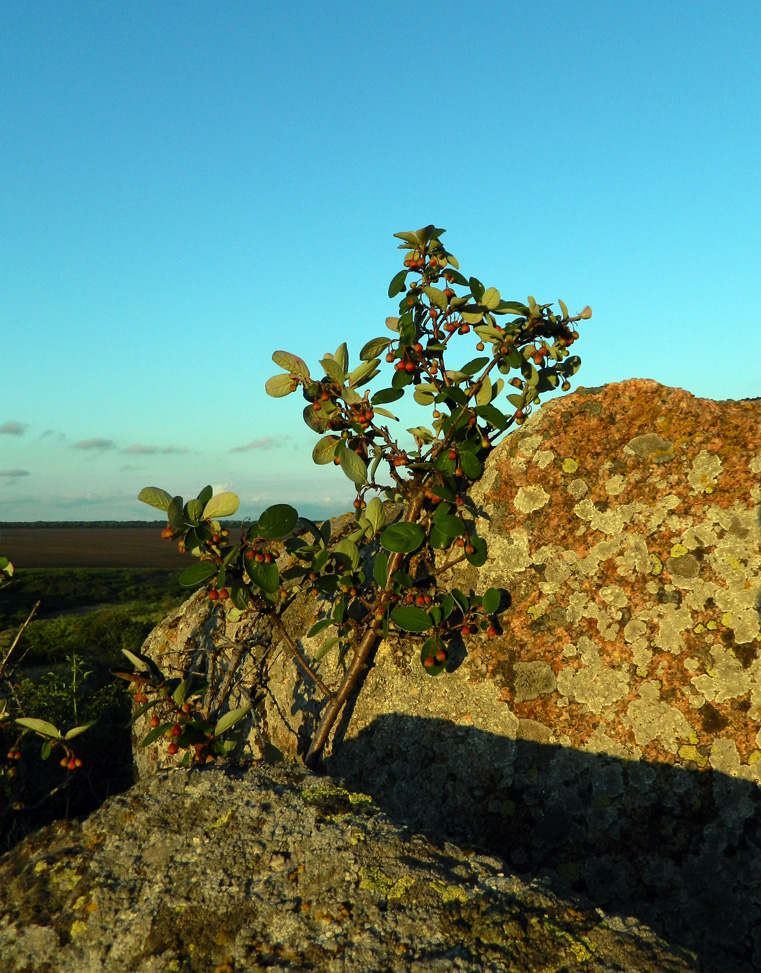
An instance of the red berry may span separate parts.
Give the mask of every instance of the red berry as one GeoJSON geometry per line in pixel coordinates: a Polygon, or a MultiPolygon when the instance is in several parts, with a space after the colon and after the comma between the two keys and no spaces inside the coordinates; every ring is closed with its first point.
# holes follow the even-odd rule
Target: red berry
{"type": "Polygon", "coordinates": [[[179,749],[176,743],[172,743],[168,746],[167,751],[169,755],[174,755],[178,753],[179,749]]]}
{"type": "Polygon", "coordinates": [[[72,756],[69,760],[68,763],[68,769],[71,770],[75,770],[77,767],[76,758],[72,756]]]}
{"type": "Polygon", "coordinates": [[[464,625],[461,630],[462,635],[466,637],[470,635],[471,634],[471,630],[469,626],[465,625],[464,625]]]}
{"type": "Polygon", "coordinates": [[[179,737],[182,733],[182,728],[180,724],[175,724],[172,728],[171,733],[173,737],[179,737]]]}
{"type": "Polygon", "coordinates": [[[404,368],[406,372],[411,373],[415,371],[416,367],[414,363],[410,361],[405,363],[404,368]]]}
{"type": "Polygon", "coordinates": [[[487,634],[489,637],[493,637],[497,635],[497,630],[493,627],[495,626],[489,626],[487,630],[487,634]]]}
{"type": "Polygon", "coordinates": [[[476,551],[475,550],[474,546],[472,544],[468,544],[465,546],[465,550],[467,554],[472,554],[476,551]]]}
{"type": "Polygon", "coordinates": [[[151,718],[150,725],[153,729],[159,725],[159,721],[158,717],[155,715],[151,718]]]}
{"type": "Polygon", "coordinates": [[[215,589],[211,589],[208,594],[209,600],[215,601],[219,598],[219,594],[217,590],[215,589]]]}
{"type": "Polygon", "coordinates": [[[457,454],[455,450],[450,450],[448,454],[448,458],[451,460],[456,460],[457,458],[457,454]]]}
{"type": "Polygon", "coordinates": [[[424,666],[428,668],[432,668],[435,664],[435,660],[431,655],[424,660],[424,666]]]}
{"type": "Polygon", "coordinates": [[[447,656],[443,649],[438,649],[436,656],[436,660],[440,663],[446,660],[447,656]]]}
{"type": "Polygon", "coordinates": [[[219,589],[219,596],[220,600],[224,600],[228,598],[229,597],[229,593],[227,589],[223,587],[223,588],[219,589]]]}

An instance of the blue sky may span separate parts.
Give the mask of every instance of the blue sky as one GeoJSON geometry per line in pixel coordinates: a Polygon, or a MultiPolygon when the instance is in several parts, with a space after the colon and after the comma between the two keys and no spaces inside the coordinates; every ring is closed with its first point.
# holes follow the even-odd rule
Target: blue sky
{"type": "Polygon", "coordinates": [[[312,517],[346,510],[353,492],[340,470],[311,464],[314,436],[301,421],[301,398],[269,399],[263,389],[279,347],[313,361],[346,340],[353,357],[395,309],[386,289],[402,258],[392,234],[435,222],[464,271],[498,288],[507,300],[565,301],[574,312],[589,304],[595,312],[574,348],[583,361],[573,387],[645,377],[716,400],[761,395],[760,247],[761,159],[761,6],[757,2],[524,0],[439,4],[316,2],[29,0],[3,4],[0,18],[0,521],[150,519],[154,511],[135,500],[141,486],[156,485],[188,497],[207,483],[239,492],[244,515],[277,501],[290,501],[312,517]]]}

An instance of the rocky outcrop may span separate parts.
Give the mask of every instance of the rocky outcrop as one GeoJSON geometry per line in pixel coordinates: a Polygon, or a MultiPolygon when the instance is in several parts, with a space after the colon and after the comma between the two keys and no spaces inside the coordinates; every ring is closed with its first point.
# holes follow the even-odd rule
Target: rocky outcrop
{"type": "Polygon", "coordinates": [[[540,882],[524,883],[492,857],[468,854],[451,845],[439,847],[396,826],[367,797],[294,767],[232,771],[214,768],[163,771],[109,801],[83,823],[54,825],[27,839],[0,860],[0,954],[4,973],[212,973],[313,970],[346,973],[474,971],[522,973],[633,971],[657,973],[698,970],[694,956],[666,944],[635,919],[622,919],[553,895],[540,882]]]}
{"type": "MultiPolygon", "coordinates": [[[[399,637],[381,645],[358,697],[351,702],[326,752],[325,769],[373,795],[384,809],[427,833],[459,840],[505,858],[514,871],[540,876],[562,894],[581,893],[594,905],[639,918],[680,946],[696,950],[706,970],[761,970],[761,623],[761,400],[711,402],[651,381],[635,380],[574,393],[551,401],[494,451],[474,492],[482,517],[478,531],[489,541],[490,560],[480,569],[455,570],[446,584],[481,590],[493,585],[505,591],[501,635],[453,646],[447,675],[427,677],[410,642],[399,637]]],[[[153,633],[146,647],[168,671],[203,667],[213,658],[217,681],[223,680],[236,646],[245,645],[240,677],[229,697],[231,706],[251,697],[259,716],[247,745],[256,755],[261,733],[286,753],[303,753],[322,705],[319,693],[301,676],[280,641],[257,618],[227,627],[197,596],[153,633]]],[[[292,632],[304,634],[320,612],[320,603],[301,598],[285,617],[292,632]]],[[[136,752],[141,774],[167,763],[163,753],[136,752]]],[[[328,655],[319,671],[329,685],[342,674],[338,661],[328,655]]],[[[300,639],[308,656],[318,640],[300,639]]]]}

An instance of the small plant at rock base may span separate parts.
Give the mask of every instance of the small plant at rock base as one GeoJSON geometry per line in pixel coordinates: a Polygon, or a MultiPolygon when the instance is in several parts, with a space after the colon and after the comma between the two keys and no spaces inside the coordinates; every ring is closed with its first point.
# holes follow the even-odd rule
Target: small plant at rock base
{"type": "Polygon", "coordinates": [[[336,464],[356,487],[354,527],[345,537],[331,538],[331,522],[315,524],[286,503],[271,506],[232,543],[217,519],[236,512],[239,498],[231,492],[214,496],[210,486],[189,502],[153,486],[140,491],[140,500],[167,512],[169,524],[162,534],[199,559],[180,578],[186,587],[208,586],[210,599],[223,605],[228,618],[235,620],[252,611],[270,617],[293,656],[327,698],[321,719],[305,761],[314,766],[345,702],[380,639],[395,630],[419,641],[423,671],[437,677],[447,668],[452,641],[479,633],[485,638],[497,635],[501,593],[492,587],[481,594],[445,588],[441,577],[462,560],[478,567],[488,559],[487,545],[478,532],[478,512],[470,492],[496,442],[514,425],[523,425],[544,392],[567,387],[581,360],[568,352],[579,336],[573,325],[592,316],[589,307],[573,317],[559,300],[560,313],[528,296],[526,303],[503,300],[498,290],[460,272],[456,258],[440,243],[444,230],[430,225],[418,231],[398,233],[404,265],[390,282],[389,298],[400,297],[398,314],[385,320],[391,335],[372,338],[360,351],[358,364],[351,367],[346,343],[322,358],[315,375],[297,354],[277,350],[271,358],[283,371],[266,382],[266,393],[278,398],[300,390],[306,402],[303,421],[320,437],[311,455],[317,465],[336,464]],[[302,590],[322,599],[323,614],[306,635],[326,634],[313,663],[334,649],[351,660],[339,686],[328,688],[299,650],[281,617],[290,600],[302,590]],[[406,441],[387,424],[399,421],[388,408],[411,391],[416,404],[431,411],[431,422],[408,428],[406,441]],[[392,369],[391,381],[375,391],[364,388],[381,373],[382,359],[392,369]],[[473,344],[477,357],[455,350],[473,344]]]}

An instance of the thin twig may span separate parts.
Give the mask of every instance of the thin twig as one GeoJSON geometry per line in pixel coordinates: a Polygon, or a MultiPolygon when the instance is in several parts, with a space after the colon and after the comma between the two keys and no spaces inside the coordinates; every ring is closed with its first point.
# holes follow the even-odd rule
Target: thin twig
{"type": "Polygon", "coordinates": [[[18,644],[24,631],[33,618],[41,602],[38,600],[32,609],[28,617],[19,630],[14,639],[0,666],[0,679],[4,678],[6,666],[11,655],[18,644]]]}
{"type": "Polygon", "coordinates": [[[280,617],[274,613],[269,616],[276,624],[285,641],[287,648],[299,663],[310,678],[326,697],[332,700],[334,699],[334,694],[325,684],[311,667],[298,648],[286,629],[280,617]]]}

